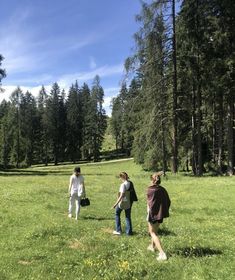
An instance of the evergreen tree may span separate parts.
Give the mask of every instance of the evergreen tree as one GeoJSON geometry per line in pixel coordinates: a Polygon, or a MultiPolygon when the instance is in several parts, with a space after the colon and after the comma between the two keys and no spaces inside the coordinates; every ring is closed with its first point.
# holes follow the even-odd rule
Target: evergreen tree
{"type": "Polygon", "coordinates": [[[20,104],[22,99],[23,93],[19,86],[12,94],[10,98],[11,102],[10,117],[10,123],[11,131],[13,139],[13,146],[12,144],[10,163],[18,168],[20,164],[23,160],[22,152],[21,150],[23,145],[22,144],[21,132],[20,113],[20,104]]]}
{"type": "Polygon", "coordinates": [[[46,105],[47,108],[46,113],[46,117],[48,125],[48,133],[52,149],[53,157],[54,164],[57,165],[59,161],[62,151],[61,152],[63,138],[62,140],[61,137],[61,132],[66,130],[65,129],[64,123],[61,123],[61,105],[62,101],[61,92],[58,84],[54,83],[51,90],[50,95],[47,100],[46,105]]]}
{"type": "Polygon", "coordinates": [[[104,93],[103,89],[100,84],[100,80],[99,76],[94,77],[93,85],[91,90],[90,109],[90,115],[89,120],[90,124],[90,128],[92,128],[92,132],[90,129],[90,133],[92,141],[91,151],[93,156],[94,161],[97,161],[99,159],[101,147],[102,147],[102,143],[104,135],[107,125],[107,121],[105,111],[103,107],[104,97],[104,93]]]}
{"type": "Polygon", "coordinates": [[[75,85],[72,85],[69,91],[68,97],[66,105],[67,109],[67,153],[71,161],[75,162],[80,159],[81,155],[80,148],[81,150],[82,142],[82,110],[80,96],[80,90],[79,90],[77,82],[76,81],[75,85]]]}
{"type": "Polygon", "coordinates": [[[90,159],[91,155],[92,145],[92,140],[93,126],[91,117],[92,115],[92,109],[90,105],[91,103],[91,95],[90,90],[87,84],[85,83],[84,83],[80,91],[80,97],[82,109],[81,107],[82,116],[81,117],[82,123],[81,128],[82,126],[82,145],[81,150],[83,159],[90,159]]]}
{"type": "MultiPolygon", "coordinates": [[[[156,1],[150,4],[144,3],[142,7],[142,13],[136,18],[142,25],[138,33],[134,34],[138,48],[134,60],[137,66],[137,70],[140,74],[141,80],[141,85],[140,92],[138,96],[139,114],[139,121],[136,125],[134,136],[133,153],[136,161],[142,164],[147,168],[162,168],[166,171],[168,157],[167,149],[167,143],[169,147],[170,137],[167,135],[171,132],[167,128],[169,125],[169,119],[168,117],[170,110],[175,110],[175,108],[169,106],[169,85],[167,90],[166,81],[167,77],[169,82],[169,72],[172,73],[169,54],[170,50],[168,44],[168,29],[164,21],[163,9],[164,3],[156,1]]],[[[173,171],[177,171],[177,165],[174,165],[173,171]]],[[[177,153],[173,161],[176,162],[177,153]]],[[[173,139],[177,136],[175,132],[173,139]]]]}
{"type": "Polygon", "coordinates": [[[33,164],[34,159],[34,155],[36,135],[36,127],[37,123],[36,120],[37,116],[36,105],[36,101],[32,94],[27,91],[25,95],[22,95],[21,99],[20,110],[20,132],[22,140],[22,151],[24,158],[24,162],[26,166],[29,166],[33,164]]]}
{"type": "Polygon", "coordinates": [[[11,146],[12,142],[11,127],[9,115],[10,111],[10,102],[6,102],[4,99],[0,105],[0,146],[1,152],[0,157],[1,165],[3,168],[7,168],[9,166],[11,146]]]}
{"type": "Polygon", "coordinates": [[[112,111],[111,122],[112,134],[114,135],[116,146],[116,150],[117,150],[122,147],[121,146],[120,132],[122,129],[123,110],[122,109],[121,99],[120,96],[118,96],[112,99],[112,111]]]}
{"type": "Polygon", "coordinates": [[[128,90],[124,82],[121,88],[120,92],[118,96],[112,100],[112,109],[111,126],[111,130],[114,136],[116,143],[116,150],[120,149],[124,152],[129,156],[131,153],[134,136],[135,126],[136,122],[136,118],[138,118],[139,104],[136,102],[138,93],[138,88],[137,84],[136,79],[133,79],[128,90]]]}
{"type": "Polygon", "coordinates": [[[36,149],[36,157],[38,161],[43,163],[47,166],[48,164],[50,152],[49,130],[49,123],[47,111],[47,106],[48,94],[47,94],[44,86],[43,85],[41,89],[39,92],[37,100],[38,116],[37,123],[38,121],[37,130],[37,137],[38,141],[37,141],[35,149],[36,149]]]}
{"type": "Polygon", "coordinates": [[[2,89],[1,88],[1,81],[6,75],[6,74],[5,70],[1,68],[2,63],[3,59],[4,59],[2,55],[0,53],[0,93],[2,89]]]}

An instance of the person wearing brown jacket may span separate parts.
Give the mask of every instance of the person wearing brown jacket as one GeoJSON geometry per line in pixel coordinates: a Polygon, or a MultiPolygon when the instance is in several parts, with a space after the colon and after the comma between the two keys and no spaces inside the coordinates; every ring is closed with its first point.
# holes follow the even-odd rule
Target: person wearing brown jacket
{"type": "Polygon", "coordinates": [[[168,259],[163,249],[159,238],[157,234],[159,226],[163,221],[164,218],[169,217],[169,209],[171,202],[168,194],[166,190],[161,185],[160,187],[161,180],[160,178],[163,172],[156,172],[151,177],[151,183],[147,190],[147,214],[148,212],[147,219],[148,223],[149,233],[151,237],[151,243],[148,247],[148,250],[152,251],[159,250],[159,255],[156,259],[160,261],[168,259]]]}

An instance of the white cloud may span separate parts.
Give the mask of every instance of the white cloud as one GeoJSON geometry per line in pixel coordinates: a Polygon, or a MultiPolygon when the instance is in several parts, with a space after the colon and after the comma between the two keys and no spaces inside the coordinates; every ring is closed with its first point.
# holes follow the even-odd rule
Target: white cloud
{"type": "Polygon", "coordinates": [[[88,72],[84,72],[69,74],[62,76],[58,81],[59,84],[63,86],[61,87],[67,87],[71,85],[71,82],[76,81],[74,80],[85,82],[91,80],[97,75],[99,75],[101,78],[123,73],[123,64],[117,64],[119,65],[107,66],[103,66],[96,69],[88,72]]]}
{"type": "Polygon", "coordinates": [[[106,97],[104,98],[104,102],[103,106],[106,112],[106,114],[110,117],[112,112],[111,109],[111,103],[112,97],[106,97]]]}
{"type": "Polygon", "coordinates": [[[43,74],[41,75],[37,75],[37,77],[16,78],[13,82],[10,82],[10,84],[21,85],[33,85],[34,83],[35,87],[37,85],[43,85],[47,84],[51,82],[55,82],[55,78],[51,75],[47,74],[43,74]]]}
{"type": "Polygon", "coordinates": [[[97,65],[95,61],[94,57],[91,56],[90,59],[90,65],[89,63],[90,69],[94,69],[98,66],[97,65]]]}
{"type": "MultiPolygon", "coordinates": [[[[3,66],[6,70],[8,79],[14,74],[26,73],[33,76],[32,72],[37,71],[44,70],[58,63],[58,61],[63,56],[68,55],[72,52],[77,51],[85,46],[93,44],[103,36],[94,31],[81,38],[72,34],[54,37],[54,36],[45,38],[41,33],[39,28],[35,27],[32,29],[28,19],[36,12],[27,8],[13,11],[11,17],[6,21],[1,23],[0,28],[0,52],[4,57],[3,66]],[[54,47],[56,44],[57,48],[54,47]]],[[[93,60],[92,65],[93,69],[95,65],[95,61],[93,60]]]]}
{"type": "Polygon", "coordinates": [[[104,99],[104,108],[106,112],[106,114],[110,117],[112,112],[111,103],[112,99],[117,96],[120,90],[120,88],[105,88],[104,91],[105,96],[104,99]]]}
{"type": "MultiPolygon", "coordinates": [[[[111,106],[111,102],[114,97],[116,97],[119,92],[120,88],[104,88],[104,92],[105,96],[104,97],[104,101],[103,105],[107,115],[110,116],[111,116],[111,110],[112,112],[111,106]]],[[[0,102],[4,101],[2,99],[9,100],[9,98],[13,92],[17,87],[18,86],[13,85],[9,85],[7,86],[3,86],[4,92],[1,92],[0,95],[0,102]]],[[[41,89],[41,85],[39,86],[30,87],[24,86],[20,86],[20,87],[24,94],[27,90],[28,91],[33,94],[34,97],[37,97],[41,89]]],[[[49,93],[51,89],[51,85],[46,85],[44,86],[47,93],[49,93]]],[[[67,94],[68,92],[68,88],[65,88],[66,92],[67,94]]]]}
{"type": "MultiPolygon", "coordinates": [[[[77,50],[82,48],[93,43],[94,43],[97,38],[94,36],[86,36],[88,37],[79,40],[77,37],[75,42],[74,43],[74,38],[67,38],[66,43],[67,41],[67,46],[65,50],[68,51],[77,51],[77,50]]],[[[63,38],[63,42],[64,40],[66,38],[63,38]]]]}
{"type": "MultiPolygon", "coordinates": [[[[6,85],[8,86],[4,86],[1,88],[5,91],[0,93],[0,102],[2,102],[5,98],[5,100],[9,100],[9,98],[14,91],[17,87],[16,85],[6,85]]],[[[25,94],[28,91],[33,94],[34,97],[37,97],[41,88],[41,84],[40,86],[30,87],[24,86],[20,86],[20,88],[25,94]]],[[[46,92],[50,93],[51,85],[46,85],[45,87],[44,85],[46,92]]]]}

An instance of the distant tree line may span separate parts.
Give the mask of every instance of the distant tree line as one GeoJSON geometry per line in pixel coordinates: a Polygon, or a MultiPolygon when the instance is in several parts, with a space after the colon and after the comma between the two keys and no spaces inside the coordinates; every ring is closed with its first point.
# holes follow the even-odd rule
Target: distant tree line
{"type": "Polygon", "coordinates": [[[141,164],[147,169],[157,169],[161,168],[165,171],[170,169],[175,173],[179,170],[191,171],[196,175],[201,175],[208,170],[218,174],[226,173],[230,175],[234,174],[235,150],[235,25],[235,2],[231,0],[224,1],[218,0],[189,0],[181,1],[181,8],[177,17],[175,12],[176,4],[174,0],[154,0],[142,4],[142,11],[136,18],[140,25],[139,31],[134,36],[136,42],[134,55],[126,59],[125,66],[131,82],[127,85],[123,82],[119,95],[112,101],[112,131],[116,141],[116,147],[134,156],[136,162],[141,164]]]}
{"type": "MultiPolygon", "coordinates": [[[[68,94],[58,86],[55,82],[48,94],[43,85],[37,97],[34,97],[28,90],[24,95],[19,86],[12,94],[9,101],[3,100],[0,105],[0,164],[2,168],[6,168],[10,166],[14,166],[18,167],[41,163],[46,165],[51,162],[55,164],[66,161],[75,162],[79,160],[86,159],[95,161],[99,160],[100,152],[103,139],[107,124],[107,117],[103,105],[104,92],[100,83],[100,79],[97,75],[94,79],[91,90],[85,82],[81,88],[76,81],[70,88],[68,94]]],[[[0,72],[0,82],[6,72],[0,72]]]]}

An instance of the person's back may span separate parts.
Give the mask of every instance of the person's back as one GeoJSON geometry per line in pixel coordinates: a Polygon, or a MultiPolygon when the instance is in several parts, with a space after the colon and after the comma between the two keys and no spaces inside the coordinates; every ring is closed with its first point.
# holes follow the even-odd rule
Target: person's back
{"type": "Polygon", "coordinates": [[[148,209],[147,219],[149,228],[149,232],[151,236],[151,243],[147,249],[151,251],[155,251],[156,249],[159,251],[159,255],[156,260],[160,261],[167,260],[167,257],[163,249],[159,238],[157,233],[158,229],[164,218],[169,216],[169,211],[170,201],[169,196],[166,190],[160,185],[161,181],[160,176],[164,173],[160,172],[156,172],[151,177],[151,184],[147,190],[147,211],[148,209]]]}
{"type": "Polygon", "coordinates": [[[73,174],[70,179],[72,183],[71,188],[71,196],[73,193],[77,193],[79,197],[80,196],[81,196],[83,192],[84,177],[80,174],[79,175],[73,174]]]}
{"type": "Polygon", "coordinates": [[[161,220],[164,218],[169,217],[169,208],[171,203],[170,200],[169,196],[165,188],[159,185],[153,185],[148,187],[147,196],[148,204],[151,217],[155,220],[161,220]]]}

